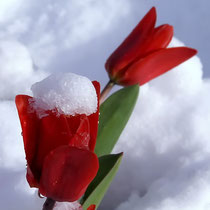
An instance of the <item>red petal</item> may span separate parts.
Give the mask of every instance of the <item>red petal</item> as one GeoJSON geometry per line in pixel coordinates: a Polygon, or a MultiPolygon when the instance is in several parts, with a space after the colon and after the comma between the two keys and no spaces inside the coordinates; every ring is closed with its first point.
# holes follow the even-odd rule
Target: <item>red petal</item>
{"type": "MultiPolygon", "coordinates": [[[[26,178],[30,186],[30,187],[34,187],[39,188],[39,180],[37,180],[34,176],[34,175],[31,170],[29,165],[27,165],[27,171],[26,178]]],[[[40,176],[39,174],[38,176],[40,176]]]]}
{"type": "Polygon", "coordinates": [[[69,129],[72,134],[76,134],[77,130],[81,123],[81,116],[82,118],[87,115],[82,114],[84,115],[77,115],[73,116],[67,115],[65,116],[66,118],[69,129]]]}
{"type": "Polygon", "coordinates": [[[156,21],[156,10],[154,6],[144,17],[129,35],[123,42],[111,55],[106,62],[105,67],[107,71],[108,71],[110,75],[114,76],[115,74],[126,66],[141,53],[139,50],[139,48],[146,38],[151,34],[154,29],[154,28],[156,21]]]}
{"type": "Polygon", "coordinates": [[[36,186],[36,182],[34,178],[35,177],[39,176],[39,174],[35,174],[38,172],[35,170],[33,170],[32,163],[36,154],[37,148],[37,142],[39,134],[39,119],[36,114],[32,109],[30,105],[30,101],[32,97],[25,95],[17,95],[15,100],[21,124],[25,151],[26,155],[27,165],[28,163],[27,179],[31,187],[36,186]],[[31,168],[29,174],[29,167],[31,168]]]}
{"type": "Polygon", "coordinates": [[[33,166],[37,170],[41,170],[46,155],[52,150],[62,145],[68,145],[73,135],[70,130],[68,124],[67,120],[65,115],[61,114],[62,115],[57,115],[57,113],[50,111],[48,111],[48,115],[41,118],[40,120],[39,137],[37,141],[38,147],[38,149],[36,155],[36,159],[33,166]]]}
{"type": "Polygon", "coordinates": [[[166,48],[172,39],[173,37],[173,26],[166,24],[160,26],[156,28],[155,28],[152,39],[152,43],[151,50],[154,50],[162,48],[166,48]]]}
{"type": "Polygon", "coordinates": [[[87,187],[96,175],[99,167],[98,160],[97,156],[93,153],[86,150],[79,149],[74,147],[66,146],[62,146],[50,152],[48,156],[46,157],[44,162],[40,184],[40,193],[57,201],[67,201],[72,202],[79,199],[84,193],[87,187]]]}
{"type": "Polygon", "coordinates": [[[162,25],[156,28],[155,29],[153,33],[149,36],[148,37],[140,47],[139,45],[139,51],[138,58],[143,57],[149,53],[153,52],[154,51],[158,50],[162,48],[166,48],[170,42],[173,36],[173,26],[166,24],[164,25],[162,25]]]}
{"type": "Polygon", "coordinates": [[[96,112],[88,116],[87,116],[89,120],[90,128],[90,140],[89,145],[90,151],[94,151],[95,146],[96,142],[97,134],[98,130],[99,114],[99,108],[100,92],[100,83],[96,81],[94,81],[92,82],[96,90],[97,98],[98,99],[97,110],[96,112]]]}
{"type": "Polygon", "coordinates": [[[72,146],[83,149],[89,150],[90,133],[90,128],[89,121],[86,115],[81,115],[80,122],[80,124],[77,130],[75,135],[74,136],[71,140],[69,144],[71,146],[72,146]]]}
{"type": "Polygon", "coordinates": [[[141,59],[135,63],[129,68],[126,71],[123,77],[119,78],[122,79],[118,81],[119,84],[127,86],[128,85],[138,84],[142,85],[153,79],[166,72],[178,65],[187,60],[196,54],[198,52],[194,49],[193,49],[185,47],[175,47],[177,48],[173,48],[163,49],[150,54],[142,59],[141,59]]]}
{"type": "Polygon", "coordinates": [[[97,205],[93,205],[89,206],[87,210],[95,210],[96,206],[97,205]]]}

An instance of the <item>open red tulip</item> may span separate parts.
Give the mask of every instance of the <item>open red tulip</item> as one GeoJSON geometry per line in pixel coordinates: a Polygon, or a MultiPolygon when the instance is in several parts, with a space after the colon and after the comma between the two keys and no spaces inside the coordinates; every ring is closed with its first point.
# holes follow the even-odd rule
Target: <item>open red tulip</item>
{"type": "Polygon", "coordinates": [[[137,84],[142,85],[157,77],[162,74],[166,72],[190,58],[198,52],[195,49],[184,47],[166,48],[170,42],[173,36],[173,27],[167,24],[162,25],[155,28],[156,18],[156,10],[154,6],[145,16],[134,29],[130,34],[123,42],[111,55],[107,60],[105,66],[106,69],[112,82],[125,86],[137,84]]]}
{"type": "MultiPolygon", "coordinates": [[[[96,141],[98,125],[99,105],[96,112],[88,116],[84,114],[72,116],[57,113],[56,110],[47,110],[45,115],[40,118],[37,113],[36,107],[33,107],[33,98],[26,95],[16,95],[16,104],[21,124],[27,163],[27,180],[30,186],[38,188],[40,193],[45,196],[57,201],[67,201],[71,202],[80,198],[84,193],[89,184],[96,175],[99,167],[98,159],[94,152],[96,141]]],[[[98,101],[100,96],[100,86],[98,82],[94,81],[93,84],[96,90],[98,101]]]]}

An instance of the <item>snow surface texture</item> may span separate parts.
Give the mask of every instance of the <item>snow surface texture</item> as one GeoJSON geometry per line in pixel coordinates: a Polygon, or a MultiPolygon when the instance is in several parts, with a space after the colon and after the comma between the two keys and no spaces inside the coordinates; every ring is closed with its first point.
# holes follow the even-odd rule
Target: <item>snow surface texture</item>
{"type": "Polygon", "coordinates": [[[54,208],[54,210],[82,210],[82,209],[81,205],[77,202],[71,202],[73,203],[65,202],[56,202],[56,204],[54,208]]]}
{"type": "Polygon", "coordinates": [[[15,95],[22,93],[30,93],[28,87],[32,85],[35,82],[43,78],[47,74],[42,71],[33,69],[34,67],[31,56],[26,47],[17,41],[11,40],[6,40],[0,39],[0,82],[1,86],[0,91],[0,99],[14,99],[15,95]]]}
{"type": "Polygon", "coordinates": [[[0,16],[0,38],[13,37],[24,43],[30,50],[34,60],[37,65],[42,68],[47,66],[51,60],[55,58],[64,51],[82,44],[96,37],[107,30],[113,22],[117,14],[118,16],[126,14],[129,7],[127,0],[122,0],[118,2],[111,0],[100,1],[90,0],[79,0],[61,1],[53,1],[49,0],[41,1],[33,0],[29,1],[25,0],[9,0],[5,1],[1,1],[0,6],[2,13],[0,16]],[[120,15],[118,12],[120,9],[120,15]]]}
{"type": "Polygon", "coordinates": [[[89,115],[96,112],[97,108],[97,97],[95,89],[91,81],[87,78],[83,76],[78,75],[71,73],[56,73],[58,74],[53,74],[48,77],[40,82],[35,83],[31,88],[33,95],[35,99],[35,106],[42,109],[47,110],[51,110],[55,108],[57,109],[59,113],[63,113],[68,115],[83,114],[89,115]]]}

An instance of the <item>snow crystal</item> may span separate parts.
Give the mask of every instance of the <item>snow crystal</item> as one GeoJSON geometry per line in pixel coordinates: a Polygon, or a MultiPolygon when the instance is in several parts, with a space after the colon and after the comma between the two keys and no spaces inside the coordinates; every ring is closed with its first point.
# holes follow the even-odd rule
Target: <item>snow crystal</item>
{"type": "Polygon", "coordinates": [[[59,113],[64,113],[68,115],[83,114],[89,115],[97,111],[97,97],[95,89],[92,83],[88,78],[78,75],[72,73],[58,74],[53,74],[48,77],[40,82],[35,83],[31,88],[33,95],[35,99],[35,106],[39,107],[45,110],[53,110],[55,107],[59,113]]]}
{"type": "Polygon", "coordinates": [[[56,202],[56,204],[54,208],[54,210],[82,210],[82,208],[80,204],[76,201],[77,202],[56,202]]]}

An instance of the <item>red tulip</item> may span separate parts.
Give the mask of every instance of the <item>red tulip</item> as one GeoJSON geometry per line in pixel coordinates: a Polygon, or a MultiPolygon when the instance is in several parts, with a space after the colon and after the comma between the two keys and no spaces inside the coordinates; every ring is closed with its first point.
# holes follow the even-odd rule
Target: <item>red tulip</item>
{"type": "Polygon", "coordinates": [[[112,82],[125,86],[137,84],[142,85],[164,73],[168,71],[172,68],[180,64],[190,58],[198,52],[194,49],[184,47],[166,48],[170,42],[173,36],[173,27],[167,24],[165,24],[155,28],[156,18],[156,10],[154,6],[145,16],[134,29],[130,34],[123,42],[111,55],[106,62],[105,67],[107,71],[112,82]]]}
{"type": "MultiPolygon", "coordinates": [[[[45,196],[57,201],[67,201],[71,202],[80,198],[84,193],[87,187],[97,173],[99,165],[97,156],[94,153],[94,149],[96,142],[98,123],[99,107],[96,112],[88,116],[84,114],[72,116],[56,113],[56,110],[47,110],[46,115],[41,118],[38,116],[36,108],[32,107],[32,97],[25,95],[18,95],[16,98],[16,104],[18,111],[21,124],[27,163],[27,180],[30,186],[38,188],[40,193],[45,196]]],[[[94,85],[99,99],[100,91],[100,86],[98,82],[94,81],[93,84],[94,85]]]]}

